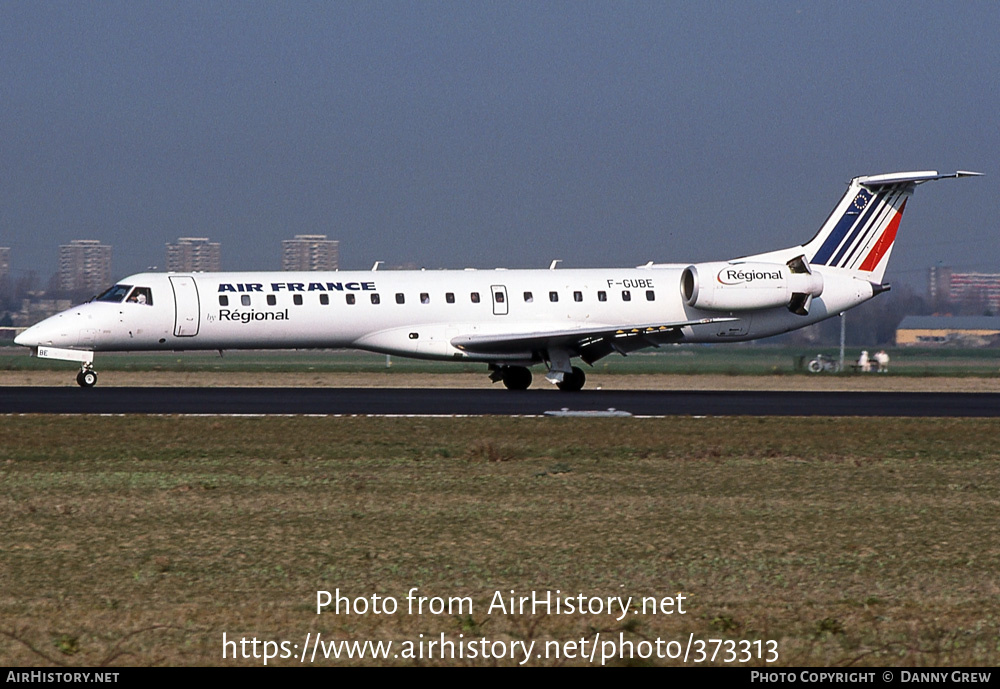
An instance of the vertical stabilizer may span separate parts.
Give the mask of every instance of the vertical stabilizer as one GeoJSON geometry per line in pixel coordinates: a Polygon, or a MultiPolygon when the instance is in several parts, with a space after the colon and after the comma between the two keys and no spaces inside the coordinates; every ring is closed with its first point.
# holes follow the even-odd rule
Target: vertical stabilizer
{"type": "Polygon", "coordinates": [[[860,272],[870,283],[881,284],[906,203],[917,185],[932,180],[976,175],[980,173],[960,172],[939,175],[936,171],[919,171],[857,177],[851,180],[848,190],[815,237],[803,247],[808,262],[814,266],[825,266],[860,272]]]}

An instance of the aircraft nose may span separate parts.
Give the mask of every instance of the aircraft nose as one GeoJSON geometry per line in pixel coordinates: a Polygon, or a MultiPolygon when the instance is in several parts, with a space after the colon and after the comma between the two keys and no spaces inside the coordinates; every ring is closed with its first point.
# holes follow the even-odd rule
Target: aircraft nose
{"type": "Polygon", "coordinates": [[[35,327],[30,327],[18,335],[14,339],[14,343],[21,346],[32,347],[38,346],[39,342],[38,343],[37,332],[35,327]]]}
{"type": "Polygon", "coordinates": [[[53,322],[58,316],[44,320],[30,327],[14,338],[15,344],[30,347],[53,345],[60,333],[58,326],[59,322],[53,322]]]}

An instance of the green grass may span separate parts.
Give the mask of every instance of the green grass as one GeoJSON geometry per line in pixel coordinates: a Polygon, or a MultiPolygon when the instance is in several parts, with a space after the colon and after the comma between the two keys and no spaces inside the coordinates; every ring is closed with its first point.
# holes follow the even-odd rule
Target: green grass
{"type": "MultiPolygon", "coordinates": [[[[222,661],[222,635],[302,643],[309,632],[327,639],[411,641],[436,635],[544,642],[585,638],[688,639],[777,640],[780,665],[996,665],[1000,660],[996,573],[1000,568],[1000,465],[995,444],[1000,425],[986,420],[750,419],[490,419],[63,417],[14,416],[0,423],[0,581],[0,660],[6,664],[260,664],[254,660],[222,661]],[[558,589],[568,595],[686,596],[685,615],[523,615],[486,612],[493,595],[558,589]],[[429,596],[472,598],[471,615],[315,614],[316,590],[338,590],[350,596],[392,596],[402,602],[412,586],[429,596]]],[[[485,664],[481,661],[394,660],[398,664],[485,664]]]]}
{"type": "MultiPolygon", "coordinates": [[[[299,351],[233,351],[221,356],[216,352],[98,354],[97,365],[100,370],[115,371],[324,372],[386,372],[386,356],[354,351],[303,350],[299,351]]],[[[652,373],[758,375],[791,374],[810,375],[800,368],[819,352],[837,358],[837,349],[729,344],[709,346],[693,345],[667,347],[655,352],[640,352],[626,357],[610,356],[594,364],[597,371],[627,375],[652,373]]],[[[1000,349],[891,349],[891,376],[967,376],[994,377],[1000,375],[1000,349]]],[[[0,347],[0,370],[69,370],[77,367],[73,363],[31,358],[23,348],[0,347]]],[[[450,373],[463,372],[481,373],[486,368],[483,363],[434,362],[392,357],[390,370],[403,373],[426,372],[450,373]]],[[[848,364],[856,360],[861,348],[849,348],[846,352],[848,364]]]]}

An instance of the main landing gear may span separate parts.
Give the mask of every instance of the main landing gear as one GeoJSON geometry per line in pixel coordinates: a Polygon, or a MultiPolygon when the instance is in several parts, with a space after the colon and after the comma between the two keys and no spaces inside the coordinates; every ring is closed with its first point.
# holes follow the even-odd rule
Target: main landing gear
{"type": "MultiPolygon", "coordinates": [[[[491,369],[490,378],[493,382],[502,381],[506,388],[512,390],[525,390],[531,385],[532,379],[531,371],[527,367],[519,366],[498,366],[491,369]]],[[[584,386],[586,379],[584,371],[578,367],[572,367],[570,373],[564,373],[561,381],[556,382],[557,387],[562,391],[573,392],[581,390],[584,386]]]]}
{"type": "Polygon", "coordinates": [[[581,390],[584,386],[586,378],[584,371],[578,367],[572,367],[570,373],[564,373],[562,381],[556,384],[561,391],[574,392],[581,390]]]}
{"type": "Polygon", "coordinates": [[[530,385],[532,381],[532,375],[530,371],[527,367],[519,366],[500,366],[491,369],[490,378],[492,382],[502,381],[506,388],[512,390],[526,390],[530,385]]]}
{"type": "Polygon", "coordinates": [[[91,388],[97,383],[97,374],[89,363],[85,363],[77,375],[76,379],[79,386],[85,388],[91,388]]]}

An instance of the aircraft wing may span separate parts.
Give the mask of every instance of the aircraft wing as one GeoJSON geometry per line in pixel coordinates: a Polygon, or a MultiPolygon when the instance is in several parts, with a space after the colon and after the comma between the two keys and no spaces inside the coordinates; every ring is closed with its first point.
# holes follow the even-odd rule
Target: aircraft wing
{"type": "Polygon", "coordinates": [[[615,352],[625,355],[636,350],[678,341],[681,337],[680,331],[682,327],[738,320],[732,317],[720,317],[686,321],[655,323],[627,326],[611,326],[517,333],[466,335],[453,338],[450,343],[460,350],[480,354],[496,353],[503,354],[543,351],[553,349],[565,349],[582,358],[588,364],[615,352]]]}

